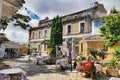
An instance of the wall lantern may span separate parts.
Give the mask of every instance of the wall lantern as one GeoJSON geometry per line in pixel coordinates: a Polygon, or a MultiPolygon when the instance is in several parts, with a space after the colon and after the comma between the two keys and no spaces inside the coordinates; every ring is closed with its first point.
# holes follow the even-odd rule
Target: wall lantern
{"type": "Polygon", "coordinates": [[[7,28],[7,24],[8,25],[6,20],[0,20],[0,29],[6,30],[5,29],[7,28]]]}

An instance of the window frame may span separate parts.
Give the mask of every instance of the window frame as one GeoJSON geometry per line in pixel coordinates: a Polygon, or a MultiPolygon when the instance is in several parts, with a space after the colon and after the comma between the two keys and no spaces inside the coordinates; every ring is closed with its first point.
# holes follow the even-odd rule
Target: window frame
{"type": "Polygon", "coordinates": [[[38,38],[41,38],[42,37],[41,32],[41,30],[39,30],[38,33],[38,38]],[[39,33],[40,31],[40,35],[39,33]]]}
{"type": "Polygon", "coordinates": [[[35,32],[33,30],[31,33],[31,38],[34,39],[35,32]]]}
{"type": "Polygon", "coordinates": [[[65,21],[66,21],[70,20],[70,16],[66,16],[65,21]]]}
{"type": "Polygon", "coordinates": [[[46,29],[45,28],[44,33],[44,37],[47,37],[48,32],[48,30],[46,29]],[[47,31],[46,34],[45,31],[46,31],[47,31]]]}
{"type": "Polygon", "coordinates": [[[86,21],[81,21],[78,23],[78,27],[79,33],[84,33],[86,31],[85,22],[86,21]],[[81,32],[81,24],[84,23],[84,32],[81,32]]]}
{"type": "Polygon", "coordinates": [[[78,17],[78,15],[74,15],[73,18],[73,19],[77,19],[78,17]]]}
{"type": "Polygon", "coordinates": [[[72,33],[72,24],[70,23],[71,24],[67,24],[66,27],[66,34],[70,34],[72,33]],[[71,30],[70,33],[68,33],[68,26],[71,26],[71,30]]]}
{"type": "Polygon", "coordinates": [[[41,52],[41,44],[39,42],[37,45],[37,51],[40,52],[41,52]]]}

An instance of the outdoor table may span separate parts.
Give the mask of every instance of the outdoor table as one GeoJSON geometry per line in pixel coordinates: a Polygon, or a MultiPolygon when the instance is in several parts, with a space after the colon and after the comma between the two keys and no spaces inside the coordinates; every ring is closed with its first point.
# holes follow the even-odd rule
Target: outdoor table
{"type": "Polygon", "coordinates": [[[56,60],[56,65],[58,65],[58,64],[62,66],[67,66],[68,64],[68,60],[66,59],[60,59],[56,60]]]}
{"type": "Polygon", "coordinates": [[[16,69],[8,69],[0,70],[0,80],[27,80],[26,72],[19,68],[14,68],[16,69]]]}
{"type": "Polygon", "coordinates": [[[39,64],[44,62],[43,61],[48,59],[48,56],[40,56],[36,58],[37,60],[38,65],[39,64]]]}

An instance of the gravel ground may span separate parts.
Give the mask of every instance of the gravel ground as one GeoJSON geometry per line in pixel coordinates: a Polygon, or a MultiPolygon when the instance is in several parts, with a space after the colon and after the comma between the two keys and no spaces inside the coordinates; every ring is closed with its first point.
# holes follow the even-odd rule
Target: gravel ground
{"type": "MultiPolygon", "coordinates": [[[[75,72],[61,72],[56,70],[56,66],[54,65],[46,65],[44,64],[38,65],[37,66],[35,61],[28,61],[28,59],[26,58],[18,58],[16,59],[9,59],[2,61],[5,63],[9,65],[10,65],[11,68],[20,68],[27,72],[27,76],[29,80],[91,80],[93,79],[85,78],[81,77],[79,73],[75,72]]],[[[96,76],[94,80],[108,80],[111,78],[101,75],[97,76],[96,76]]]]}

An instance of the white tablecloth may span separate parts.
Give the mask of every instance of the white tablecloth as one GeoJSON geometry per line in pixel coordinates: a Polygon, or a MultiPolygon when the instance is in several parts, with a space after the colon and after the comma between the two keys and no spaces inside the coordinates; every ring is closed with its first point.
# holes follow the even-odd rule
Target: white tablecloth
{"type": "Polygon", "coordinates": [[[36,58],[39,63],[43,63],[43,60],[46,60],[50,57],[46,56],[40,56],[36,58]]]}
{"type": "Polygon", "coordinates": [[[66,59],[60,59],[56,60],[56,65],[58,65],[67,66],[68,64],[68,60],[66,59]]]}
{"type": "MultiPolygon", "coordinates": [[[[26,72],[19,68],[14,68],[16,69],[8,69],[0,70],[0,80],[10,80],[10,73],[11,75],[18,74],[22,74],[20,76],[21,80],[27,80],[26,72]]],[[[19,77],[14,77],[17,78],[19,77]]],[[[14,78],[14,80],[15,80],[15,79],[14,78]]]]}

